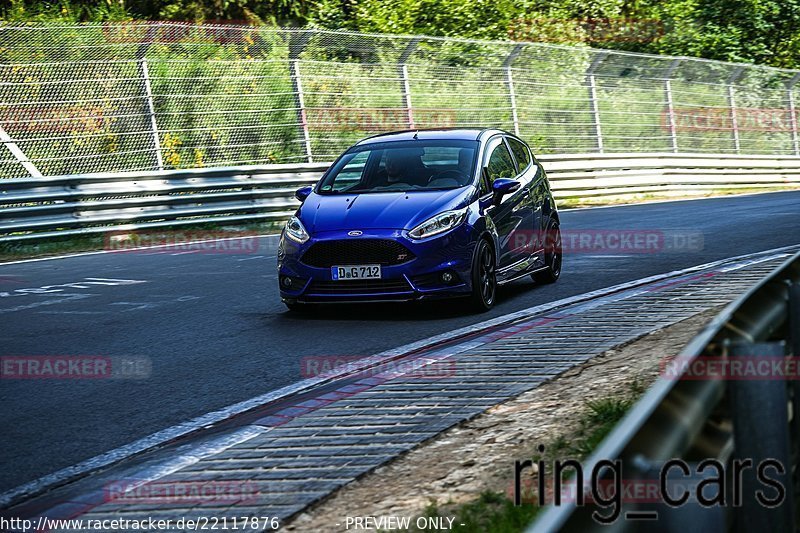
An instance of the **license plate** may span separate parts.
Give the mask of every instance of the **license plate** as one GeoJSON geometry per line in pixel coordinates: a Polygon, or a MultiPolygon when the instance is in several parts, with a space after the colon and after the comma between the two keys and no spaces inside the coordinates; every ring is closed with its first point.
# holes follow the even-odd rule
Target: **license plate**
{"type": "Polygon", "coordinates": [[[349,265],[347,266],[331,266],[332,280],[347,280],[370,279],[381,279],[381,265],[349,265]]]}

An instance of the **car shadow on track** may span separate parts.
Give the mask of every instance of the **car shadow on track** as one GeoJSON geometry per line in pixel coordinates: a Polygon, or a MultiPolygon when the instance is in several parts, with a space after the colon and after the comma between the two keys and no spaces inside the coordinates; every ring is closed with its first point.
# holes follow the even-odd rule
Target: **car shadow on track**
{"type": "Polygon", "coordinates": [[[538,286],[529,280],[520,280],[498,288],[496,306],[493,310],[487,313],[478,313],[471,307],[468,298],[459,298],[410,302],[325,304],[321,304],[304,311],[286,311],[281,317],[293,321],[329,321],[334,320],[375,321],[422,321],[443,320],[473,315],[477,317],[499,315],[498,306],[502,307],[504,312],[509,312],[506,304],[535,290],[538,286]]]}

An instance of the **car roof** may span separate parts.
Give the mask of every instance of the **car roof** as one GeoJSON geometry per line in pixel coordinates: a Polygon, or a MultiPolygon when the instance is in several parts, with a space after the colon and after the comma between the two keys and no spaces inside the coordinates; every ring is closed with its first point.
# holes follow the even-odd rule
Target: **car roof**
{"type": "Polygon", "coordinates": [[[414,129],[391,132],[376,135],[359,141],[356,145],[359,146],[376,143],[398,141],[408,141],[416,139],[421,140],[477,140],[486,134],[496,134],[494,133],[510,134],[499,129],[487,128],[439,128],[437,129],[414,129]]]}

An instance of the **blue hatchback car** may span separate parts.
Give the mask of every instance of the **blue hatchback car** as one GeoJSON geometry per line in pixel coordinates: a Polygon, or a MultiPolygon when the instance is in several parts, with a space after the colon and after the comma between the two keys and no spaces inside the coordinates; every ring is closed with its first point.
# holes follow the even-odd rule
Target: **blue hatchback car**
{"type": "Polygon", "coordinates": [[[289,309],[298,310],[317,303],[379,301],[404,301],[448,297],[468,297],[477,310],[489,310],[495,302],[497,286],[530,275],[539,283],[556,282],[561,272],[561,242],[558,213],[544,169],[521,138],[497,129],[438,129],[389,133],[362,140],[339,157],[314,187],[300,188],[295,195],[302,203],[281,234],[278,257],[280,296],[289,309]]]}

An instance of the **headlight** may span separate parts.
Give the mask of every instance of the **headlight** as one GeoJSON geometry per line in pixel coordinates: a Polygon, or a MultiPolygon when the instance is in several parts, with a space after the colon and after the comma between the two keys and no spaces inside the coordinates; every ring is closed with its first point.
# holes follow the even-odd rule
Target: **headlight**
{"type": "Polygon", "coordinates": [[[451,210],[440,213],[432,217],[416,227],[409,232],[409,236],[415,239],[422,239],[445,232],[460,225],[466,219],[468,207],[457,210],[451,210]]]}
{"type": "Polygon", "coordinates": [[[293,216],[286,222],[285,231],[286,236],[295,241],[302,244],[309,239],[309,235],[297,216],[293,216]]]}

